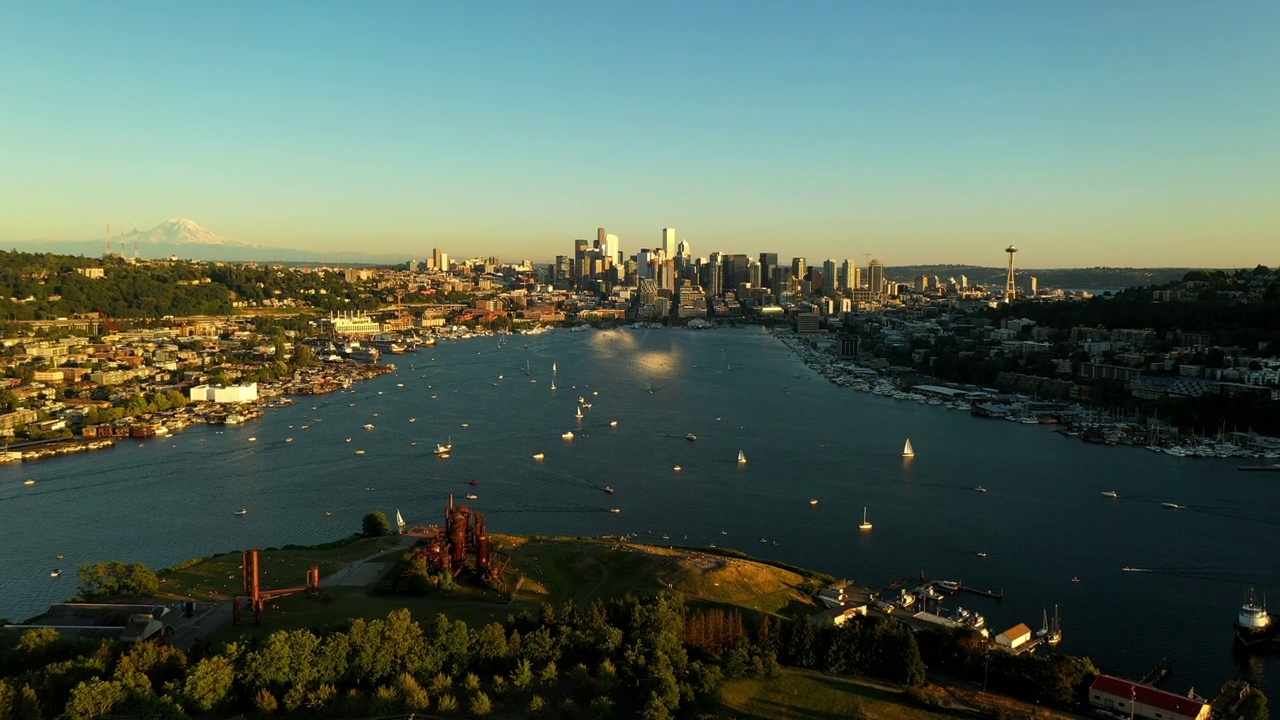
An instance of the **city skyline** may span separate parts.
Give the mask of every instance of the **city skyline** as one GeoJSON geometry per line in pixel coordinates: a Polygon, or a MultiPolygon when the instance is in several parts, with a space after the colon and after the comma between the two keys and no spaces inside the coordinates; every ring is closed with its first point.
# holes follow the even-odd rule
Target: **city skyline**
{"type": "Polygon", "coordinates": [[[663,245],[662,228],[676,227],[698,254],[775,252],[817,261],[873,255],[892,265],[959,263],[995,266],[1006,245],[1017,244],[1032,267],[1127,266],[1247,267],[1280,262],[1272,248],[1278,222],[1280,106],[1267,72],[1280,58],[1270,38],[1280,7],[1262,1],[1227,6],[1080,3],[869,6],[818,3],[744,8],[728,3],[599,7],[576,3],[490,8],[390,4],[368,7],[323,3],[302,7],[97,5],[0,7],[5,56],[0,85],[9,99],[0,116],[0,242],[101,238],[105,213],[149,226],[169,216],[189,216],[223,236],[264,246],[334,252],[353,247],[412,258],[440,245],[456,253],[549,260],[597,226],[609,227],[626,255],[663,245]]]}

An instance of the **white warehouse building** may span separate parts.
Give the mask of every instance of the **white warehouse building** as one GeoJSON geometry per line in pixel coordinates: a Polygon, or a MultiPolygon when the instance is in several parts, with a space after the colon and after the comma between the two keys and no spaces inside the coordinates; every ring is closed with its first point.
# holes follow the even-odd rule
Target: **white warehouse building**
{"type": "Polygon", "coordinates": [[[221,386],[201,385],[190,388],[190,398],[192,402],[203,401],[209,401],[219,403],[239,403],[255,401],[258,399],[258,386],[256,382],[243,385],[221,386]]]}

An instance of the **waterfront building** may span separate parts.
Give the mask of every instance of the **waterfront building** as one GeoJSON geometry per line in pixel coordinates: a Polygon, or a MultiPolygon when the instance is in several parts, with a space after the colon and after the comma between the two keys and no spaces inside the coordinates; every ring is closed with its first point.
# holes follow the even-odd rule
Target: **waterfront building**
{"type": "Polygon", "coordinates": [[[336,336],[352,336],[376,334],[382,330],[379,323],[363,313],[353,312],[331,315],[321,320],[321,327],[336,336]]]}
{"type": "Polygon", "coordinates": [[[1190,697],[1169,692],[1114,676],[1098,675],[1090,686],[1088,696],[1090,704],[1118,714],[1145,718],[1149,720],[1207,720],[1210,714],[1209,703],[1190,697]]]}
{"type": "Polygon", "coordinates": [[[1016,649],[1028,642],[1032,639],[1032,631],[1025,623],[1020,623],[997,635],[995,639],[995,644],[1011,649],[1016,649]]]}
{"type": "Polygon", "coordinates": [[[189,395],[192,402],[206,401],[218,403],[230,403],[234,404],[255,401],[259,398],[257,382],[243,385],[219,386],[201,385],[190,388],[189,395]]]}

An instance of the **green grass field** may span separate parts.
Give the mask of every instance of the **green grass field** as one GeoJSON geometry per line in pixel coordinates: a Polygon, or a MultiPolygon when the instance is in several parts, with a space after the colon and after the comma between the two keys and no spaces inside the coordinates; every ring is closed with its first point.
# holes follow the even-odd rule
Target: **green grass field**
{"type": "MultiPolygon", "coordinates": [[[[264,588],[284,588],[305,586],[307,569],[313,566],[319,567],[322,580],[356,561],[394,547],[400,542],[396,537],[364,538],[353,537],[320,546],[294,546],[278,549],[261,549],[259,558],[261,582],[264,588]]],[[[233,552],[205,558],[159,572],[161,583],[158,597],[167,600],[227,600],[242,593],[241,552],[233,552]]]]}
{"type": "Polygon", "coordinates": [[[721,692],[719,714],[749,720],[812,720],[856,718],[867,720],[951,720],[961,715],[918,707],[900,694],[858,684],[837,678],[788,670],[784,670],[776,678],[731,680],[725,683],[721,692]]]}

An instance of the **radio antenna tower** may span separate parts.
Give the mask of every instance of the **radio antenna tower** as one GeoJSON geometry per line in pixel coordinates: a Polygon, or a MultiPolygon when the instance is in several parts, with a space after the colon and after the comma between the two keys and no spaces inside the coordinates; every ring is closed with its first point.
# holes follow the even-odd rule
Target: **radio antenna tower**
{"type": "Polygon", "coordinates": [[[1011,301],[1016,297],[1017,291],[1015,275],[1015,257],[1017,249],[1013,244],[1005,248],[1008,255],[1008,270],[1005,293],[1006,297],[1006,301],[1011,301]]]}

